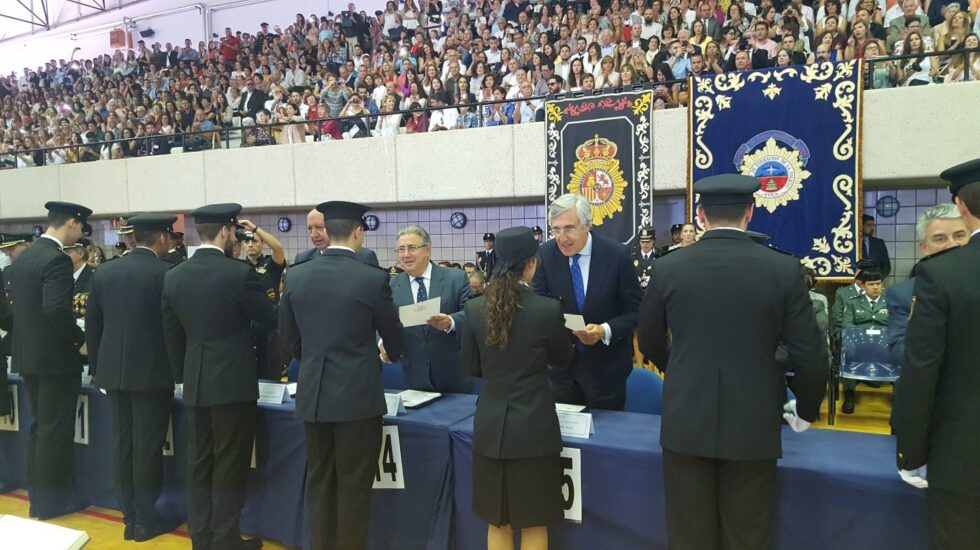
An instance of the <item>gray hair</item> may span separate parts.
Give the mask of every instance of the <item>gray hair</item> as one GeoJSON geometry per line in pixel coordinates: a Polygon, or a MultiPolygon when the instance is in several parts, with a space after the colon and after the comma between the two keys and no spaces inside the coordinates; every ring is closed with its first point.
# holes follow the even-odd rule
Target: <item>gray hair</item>
{"type": "Polygon", "coordinates": [[[916,225],[916,241],[922,244],[926,238],[926,232],[930,223],[935,220],[944,219],[960,219],[961,216],[956,206],[952,204],[947,203],[937,205],[928,209],[917,218],[916,225]]]}
{"type": "Polygon", "coordinates": [[[431,240],[430,236],[426,230],[417,224],[413,224],[405,227],[398,232],[397,238],[407,235],[416,235],[420,237],[422,245],[431,245],[431,240]]]}
{"type": "Polygon", "coordinates": [[[575,209],[580,224],[591,225],[592,216],[591,207],[588,201],[580,195],[568,193],[560,196],[549,205],[548,212],[548,223],[550,224],[554,218],[569,210],[575,209]]]}

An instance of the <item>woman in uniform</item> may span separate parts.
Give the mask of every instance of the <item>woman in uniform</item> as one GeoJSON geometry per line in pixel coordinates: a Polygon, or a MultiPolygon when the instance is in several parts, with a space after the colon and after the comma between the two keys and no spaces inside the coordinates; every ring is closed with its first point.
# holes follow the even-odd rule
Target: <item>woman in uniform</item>
{"type": "Polygon", "coordinates": [[[496,264],[484,296],[469,301],[465,307],[467,322],[463,330],[462,361],[468,373],[485,378],[474,419],[473,457],[473,510],[488,523],[488,550],[513,549],[514,529],[521,530],[521,550],[546,550],[548,542],[547,525],[563,520],[560,453],[562,445],[555,405],[549,389],[547,374],[549,368],[566,368],[572,361],[573,348],[565,327],[561,304],[556,300],[534,294],[528,284],[536,271],[538,244],[531,229],[517,226],[497,233],[495,246],[496,264]]]}

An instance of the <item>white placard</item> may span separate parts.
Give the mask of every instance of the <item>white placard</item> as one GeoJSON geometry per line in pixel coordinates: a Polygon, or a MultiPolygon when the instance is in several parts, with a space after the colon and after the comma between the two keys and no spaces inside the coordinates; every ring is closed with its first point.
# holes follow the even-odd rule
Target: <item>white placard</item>
{"type": "Polygon", "coordinates": [[[399,394],[405,407],[412,408],[419,407],[440,397],[443,394],[436,392],[428,392],[417,390],[405,390],[399,393],[399,394]]]}
{"type": "Polygon", "coordinates": [[[399,414],[405,414],[406,410],[402,398],[401,394],[386,393],[384,394],[386,403],[387,411],[384,416],[393,417],[399,414]]]}
{"type": "Polygon", "coordinates": [[[373,489],[405,489],[404,472],[400,448],[398,426],[383,426],[381,451],[379,455],[373,489]]]}
{"type": "Polygon", "coordinates": [[[295,397],[298,387],[296,382],[294,382],[286,384],[287,393],[288,393],[290,397],[295,397]]]}
{"type": "Polygon", "coordinates": [[[581,450],[576,448],[563,447],[561,454],[562,474],[562,490],[564,505],[564,519],[576,523],[582,523],[582,494],[581,471],[581,450]]]}
{"type": "Polygon", "coordinates": [[[286,385],[284,384],[271,382],[260,382],[258,384],[258,388],[259,396],[256,403],[263,404],[267,404],[278,405],[283,403],[284,397],[286,394],[286,385]]]}
{"type": "Polygon", "coordinates": [[[183,384],[181,383],[176,383],[174,387],[174,391],[175,397],[179,397],[178,398],[182,397],[183,391],[183,384]]]}
{"type": "Polygon", "coordinates": [[[439,296],[422,302],[407,305],[399,307],[399,316],[403,326],[406,327],[425,325],[429,318],[440,313],[440,309],[441,301],[439,296]]]}
{"type": "Polygon", "coordinates": [[[80,550],[91,540],[85,532],[71,529],[44,522],[22,518],[11,515],[0,515],[0,538],[3,542],[4,548],[30,548],[39,550],[44,549],[80,550]]]}
{"type": "Polygon", "coordinates": [[[581,405],[561,403],[556,403],[555,406],[556,411],[563,412],[581,412],[586,409],[586,405],[581,405]]]}
{"type": "Polygon", "coordinates": [[[591,434],[595,432],[591,413],[576,412],[556,411],[560,425],[561,435],[563,436],[588,439],[591,434]]]}
{"type": "Polygon", "coordinates": [[[84,387],[84,385],[91,385],[93,377],[89,373],[89,366],[84,364],[81,376],[81,383],[84,387]]]}
{"type": "Polygon", "coordinates": [[[89,400],[87,395],[79,395],[76,406],[75,431],[74,442],[78,444],[89,445],[89,400]]]}
{"type": "Polygon", "coordinates": [[[0,416],[0,431],[19,431],[19,413],[18,388],[15,384],[11,384],[4,388],[0,388],[0,391],[7,391],[11,402],[11,414],[7,416],[0,416]]]}
{"type": "Polygon", "coordinates": [[[573,331],[582,331],[586,330],[586,326],[583,315],[571,314],[564,314],[565,323],[565,327],[573,331]]]}
{"type": "Polygon", "coordinates": [[[879,329],[875,329],[871,328],[873,329],[867,329],[866,332],[867,335],[877,336],[882,334],[882,331],[879,329]]]}
{"type": "Polygon", "coordinates": [[[162,451],[162,455],[166,457],[170,457],[174,456],[174,445],[173,422],[172,414],[168,422],[168,427],[165,440],[162,451]]]}

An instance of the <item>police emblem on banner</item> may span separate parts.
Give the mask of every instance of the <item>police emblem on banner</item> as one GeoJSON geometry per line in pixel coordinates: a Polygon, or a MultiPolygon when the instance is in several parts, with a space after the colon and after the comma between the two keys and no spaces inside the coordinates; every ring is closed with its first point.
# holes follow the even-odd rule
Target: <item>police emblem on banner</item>
{"type": "Polygon", "coordinates": [[[690,185],[712,174],[738,173],[759,179],[760,187],[755,194],[755,210],[749,229],[771,236],[772,246],[792,253],[814,269],[822,281],[852,280],[860,253],[861,184],[860,173],[861,61],[855,61],[737,72],[693,78],[689,106],[690,141],[688,203],[690,217],[694,220],[698,201],[690,185]]]}
{"type": "Polygon", "coordinates": [[[623,210],[622,204],[625,197],[625,191],[628,185],[623,176],[619,161],[616,157],[618,148],[615,143],[595,135],[592,141],[581,144],[575,151],[576,162],[567,189],[569,193],[579,194],[588,200],[592,208],[592,225],[601,226],[605,219],[611,218],[617,213],[623,210]]]}
{"type": "Polygon", "coordinates": [[[547,176],[546,206],[565,193],[579,194],[591,204],[593,230],[628,245],[635,239],[639,228],[652,225],[652,154],[651,127],[652,97],[650,92],[630,92],[556,100],[546,104],[547,176]]]}
{"type": "Polygon", "coordinates": [[[757,178],[760,182],[760,189],[755,195],[756,207],[764,208],[771,213],[792,201],[799,200],[803,182],[812,174],[805,169],[811,155],[805,143],[783,132],[775,131],[767,131],[753,137],[737,151],[734,161],[737,170],[742,174],[757,178]]]}

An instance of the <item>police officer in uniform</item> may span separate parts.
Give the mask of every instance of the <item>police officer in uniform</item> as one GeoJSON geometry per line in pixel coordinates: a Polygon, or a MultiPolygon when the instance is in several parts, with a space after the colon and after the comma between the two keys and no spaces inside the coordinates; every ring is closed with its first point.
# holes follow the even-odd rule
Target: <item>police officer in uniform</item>
{"type": "Polygon", "coordinates": [[[980,158],[948,169],[940,175],[948,181],[956,205],[971,235],[968,243],[918,266],[906,338],[906,353],[895,394],[893,425],[897,438],[897,461],[901,477],[916,487],[927,487],[931,548],[954,550],[980,548],[980,436],[980,409],[976,406],[980,391],[980,337],[980,202],[980,158]]]}
{"type": "Polygon", "coordinates": [[[174,242],[173,247],[163,258],[165,260],[175,265],[187,260],[187,251],[183,240],[184,238],[184,233],[175,231],[173,235],[174,242]]]}
{"type": "Polygon", "coordinates": [[[495,266],[495,258],[493,250],[495,239],[494,233],[485,233],[483,237],[483,241],[485,249],[477,252],[477,259],[476,264],[478,269],[483,272],[485,276],[489,279],[495,266]]]}
{"type": "Polygon", "coordinates": [[[646,227],[639,230],[639,246],[632,254],[633,265],[641,287],[645,289],[648,283],[650,274],[654,260],[657,256],[655,250],[655,231],[651,228],[646,227]]]}
{"type": "Polygon", "coordinates": [[[717,175],[696,181],[693,191],[702,197],[696,213],[706,231],[700,240],[656,260],[639,312],[639,351],[666,370],[661,439],[663,448],[668,540],[670,548],[689,549],[742,548],[769,549],[776,488],[776,460],[781,454],[781,419],[785,419],[795,431],[803,431],[817,418],[826,383],[827,358],[798,261],[758,245],[744,232],[752,216],[757,179],[740,175],[717,175]],[[786,393],[782,370],[774,355],[781,340],[796,374],[796,400],[784,404],[786,393]]]}
{"type": "Polygon", "coordinates": [[[532,234],[534,239],[539,245],[543,244],[544,240],[543,231],[540,226],[536,225],[532,227],[532,234]]]}
{"type": "MultiPolygon", "coordinates": [[[[11,333],[13,322],[13,310],[9,300],[9,280],[4,277],[4,273],[0,270],[0,329],[7,332],[0,341],[0,417],[9,416],[13,411],[13,405],[8,387],[8,378],[6,366],[6,359],[10,356],[11,338],[11,333]]],[[[0,234],[0,254],[6,254],[12,264],[23,250],[29,246],[34,237],[32,233],[26,234],[0,234]]],[[[14,489],[12,484],[0,478],[0,494],[8,492],[14,489]]]]}
{"type": "Polygon", "coordinates": [[[29,397],[33,421],[28,455],[30,502],[30,515],[44,520],[75,512],[85,506],[76,498],[73,474],[73,445],[76,405],[81,382],[82,355],[86,353],[83,333],[76,323],[72,310],[72,262],[62,249],[81,239],[92,211],[84,206],[65,202],[49,202],[44,206],[48,210],[47,231],[8,268],[13,309],[12,370],[22,373],[29,397]]]}
{"type": "Polygon", "coordinates": [[[80,294],[87,294],[90,289],[92,276],[94,271],[88,264],[88,248],[91,243],[88,239],[84,237],[72,245],[67,245],[64,250],[68,254],[72,261],[74,282],[73,287],[73,296],[77,297],[80,294]]]}
{"type": "Polygon", "coordinates": [[[658,251],[658,256],[662,256],[671,250],[671,247],[681,243],[681,233],[683,228],[683,224],[674,224],[670,227],[671,243],[663,246],[658,251]]]}
{"type": "MultiPolygon", "coordinates": [[[[239,220],[242,241],[245,251],[245,262],[253,268],[263,281],[269,298],[275,304],[279,304],[280,288],[286,265],[286,258],[280,241],[266,231],[258,227],[249,220],[239,220]],[[271,249],[271,255],[263,254],[266,243],[271,249]]],[[[259,378],[277,382],[281,381],[283,367],[287,360],[281,357],[278,333],[275,328],[271,331],[258,331],[253,335],[258,365],[259,378]]]]}
{"type": "Polygon", "coordinates": [[[837,331],[843,326],[843,317],[846,304],[853,298],[864,294],[863,282],[861,279],[861,273],[867,270],[878,271],[878,266],[873,260],[863,259],[858,261],[856,268],[855,279],[853,283],[849,285],[837,288],[835,292],[834,301],[831,311],[834,326],[837,331]]]}
{"type": "Polygon", "coordinates": [[[280,305],[279,328],[284,348],[300,362],[296,414],[305,424],[307,448],[307,504],[310,521],[312,550],[365,548],[368,532],[371,490],[382,441],[382,418],[386,409],[376,334],[383,340],[388,357],[394,362],[403,355],[403,331],[393,300],[387,271],[361,262],[356,255],[365,240],[362,218],[368,207],[355,203],[332,201],[316,206],[323,215],[331,243],[320,259],[296,265],[291,269],[280,305]]]}
{"type": "Polygon", "coordinates": [[[274,325],[274,307],[258,274],[245,263],[231,259],[240,204],[227,203],[203,206],[191,213],[202,244],[193,257],[171,269],[165,276],[162,305],[166,346],[176,382],[182,383],[188,434],[188,526],[194,549],[248,549],[261,547],[261,540],[241,540],[239,528],[257,419],[257,370],[250,329],[251,323],[268,330],[274,325]]]}
{"type": "Polygon", "coordinates": [[[116,486],[123,512],[125,540],[146,541],[175,528],[178,522],[163,520],[154,505],[162,491],[163,473],[162,452],[173,405],[174,378],[164,341],[161,301],[165,275],[173,265],[160,258],[172,247],[171,233],[176,216],[141,214],[130,218],[135,246],[126,257],[100,267],[94,274],[87,304],[86,333],[90,370],[96,384],[107,392],[111,411],[113,467],[116,486]]]}

